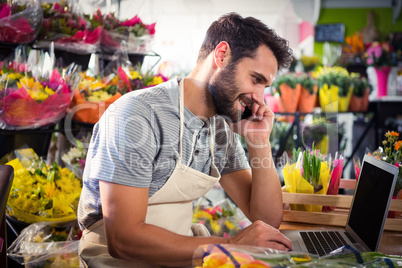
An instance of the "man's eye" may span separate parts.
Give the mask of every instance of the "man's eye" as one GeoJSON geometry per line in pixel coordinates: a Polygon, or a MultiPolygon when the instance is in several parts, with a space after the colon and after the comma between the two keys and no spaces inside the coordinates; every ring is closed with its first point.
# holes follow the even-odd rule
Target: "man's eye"
{"type": "Polygon", "coordinates": [[[261,81],[261,79],[257,77],[253,76],[253,82],[258,83],[262,82],[261,81]]]}

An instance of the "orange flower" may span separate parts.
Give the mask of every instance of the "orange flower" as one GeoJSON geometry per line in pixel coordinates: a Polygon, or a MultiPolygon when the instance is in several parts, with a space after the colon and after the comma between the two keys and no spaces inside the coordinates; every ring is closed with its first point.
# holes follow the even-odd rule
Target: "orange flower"
{"type": "Polygon", "coordinates": [[[401,148],[402,144],[402,140],[400,140],[396,142],[395,145],[395,150],[397,151],[401,148]]]}

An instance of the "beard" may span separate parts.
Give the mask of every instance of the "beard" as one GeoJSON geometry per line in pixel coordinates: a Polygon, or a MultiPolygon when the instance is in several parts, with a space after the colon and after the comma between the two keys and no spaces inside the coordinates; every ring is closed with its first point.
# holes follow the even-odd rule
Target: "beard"
{"type": "Polygon", "coordinates": [[[231,120],[231,122],[235,123],[241,120],[242,112],[235,107],[237,107],[236,102],[239,100],[237,95],[240,90],[236,82],[235,66],[231,63],[227,66],[213,78],[213,81],[209,82],[207,86],[209,91],[211,95],[212,101],[215,108],[216,114],[225,117],[226,120],[231,120]]]}

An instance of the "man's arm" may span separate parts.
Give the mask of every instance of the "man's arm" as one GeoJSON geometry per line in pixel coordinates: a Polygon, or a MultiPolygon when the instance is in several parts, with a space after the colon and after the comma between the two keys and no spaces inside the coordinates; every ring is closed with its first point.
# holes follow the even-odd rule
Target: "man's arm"
{"type": "Polygon", "coordinates": [[[155,264],[172,266],[185,265],[190,265],[194,251],[200,244],[221,243],[226,243],[268,247],[281,250],[285,250],[292,247],[290,241],[286,238],[276,229],[268,225],[261,221],[257,221],[237,235],[231,238],[207,237],[190,237],[177,234],[151,224],[146,224],[145,221],[148,203],[148,189],[125,186],[108,182],[100,181],[100,188],[102,207],[109,252],[113,257],[130,261],[138,260],[155,264]]]}
{"type": "Polygon", "coordinates": [[[280,182],[274,164],[270,147],[258,149],[249,147],[249,152],[251,169],[242,170],[222,175],[220,183],[226,192],[242,211],[250,221],[261,220],[277,228],[281,224],[283,212],[282,195],[280,182]]]}
{"type": "Polygon", "coordinates": [[[281,223],[283,214],[283,209],[281,187],[272,156],[269,138],[272,130],[274,118],[274,114],[264,103],[254,103],[252,110],[253,115],[251,118],[242,120],[236,123],[229,124],[232,130],[245,138],[249,155],[251,170],[244,170],[226,174],[221,179],[221,184],[227,193],[251,221],[261,220],[275,227],[279,227],[281,223]]]}

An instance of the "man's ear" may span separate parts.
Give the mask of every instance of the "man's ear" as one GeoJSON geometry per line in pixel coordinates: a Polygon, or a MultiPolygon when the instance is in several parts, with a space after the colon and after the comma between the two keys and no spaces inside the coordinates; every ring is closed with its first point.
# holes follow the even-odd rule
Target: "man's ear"
{"type": "Polygon", "coordinates": [[[216,47],[214,51],[214,60],[216,67],[220,68],[224,67],[228,64],[230,60],[231,52],[229,44],[225,41],[221,41],[216,47]]]}

